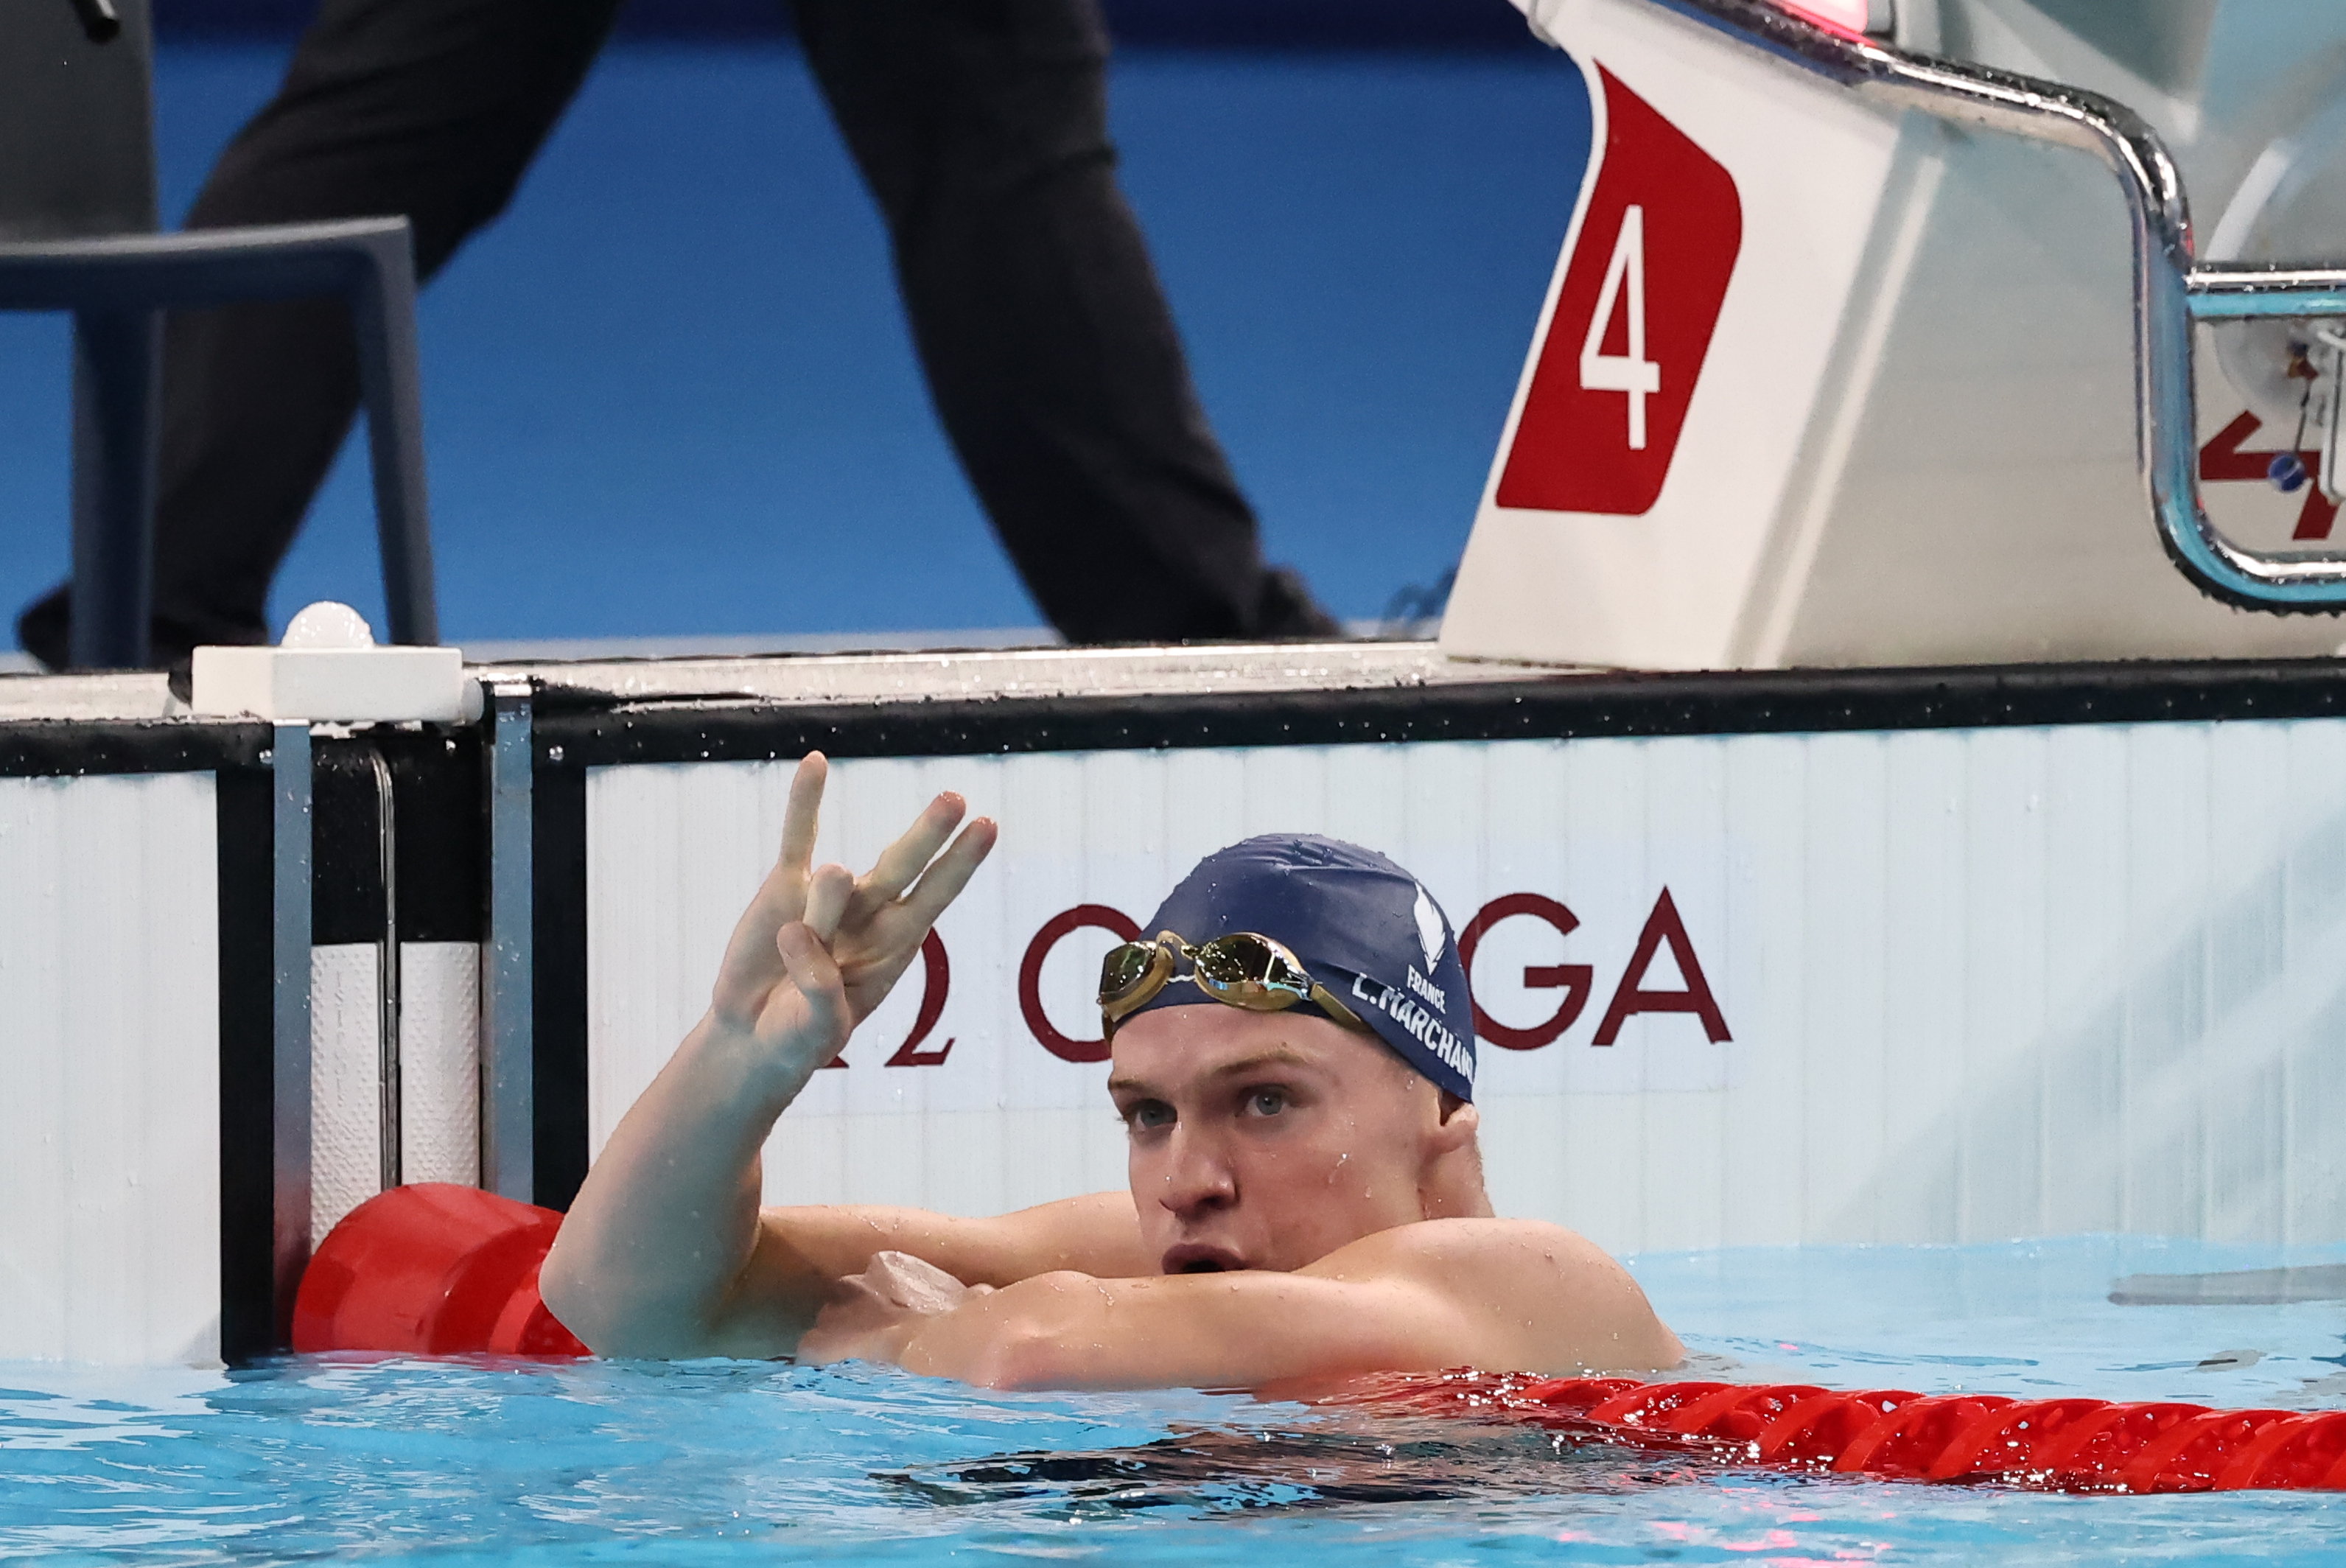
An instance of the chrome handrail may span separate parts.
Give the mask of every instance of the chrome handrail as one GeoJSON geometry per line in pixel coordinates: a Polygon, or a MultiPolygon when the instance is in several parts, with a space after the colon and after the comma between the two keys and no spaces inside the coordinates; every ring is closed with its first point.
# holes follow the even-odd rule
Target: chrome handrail
{"type": "Polygon", "coordinates": [[[1910,55],[1867,39],[1843,36],[1760,0],[1654,0],[1658,4],[1838,81],[1871,100],[2094,153],[2116,175],[2127,202],[2133,236],[2138,469],[2167,551],[2181,571],[2210,596],[2244,607],[2282,612],[2346,609],[2346,552],[2257,552],[2227,540],[2208,518],[2198,487],[2194,321],[2346,316],[2346,268],[2195,264],[2188,206],[2178,171],[2158,134],[2135,111],[2096,93],[1996,70],[1910,55]]]}

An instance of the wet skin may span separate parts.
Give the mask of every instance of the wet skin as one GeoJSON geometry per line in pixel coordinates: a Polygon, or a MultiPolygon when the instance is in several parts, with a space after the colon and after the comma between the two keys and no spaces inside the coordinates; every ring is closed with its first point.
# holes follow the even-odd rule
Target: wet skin
{"type": "Polygon", "coordinates": [[[1516,1370],[1644,1369],[1674,1365],[1681,1351],[1625,1269],[1584,1238],[1552,1224],[1494,1218],[1482,1182],[1475,1108],[1444,1095],[1373,1039],[1310,1013],[1253,1014],[1210,1003],[1161,1008],[1127,1020],[1116,1036],[1110,1093],[1129,1131],[1129,1191],[1076,1197],[986,1219],[860,1205],[760,1209],[761,1149],[784,1111],[902,976],[934,921],[987,856],[997,830],[950,794],[939,796],[862,876],[811,860],[828,765],[815,755],[793,777],[780,856],[728,944],[709,1012],[614,1131],[570,1211],[541,1277],[546,1304],[597,1353],[627,1357],[794,1356],[817,1363],[860,1358],[993,1387],[1266,1387],[1370,1372],[1470,1365],[1516,1370]]]}
{"type": "Polygon", "coordinates": [[[1367,1235],[1427,1218],[1487,1215],[1473,1151],[1479,1113],[1443,1094],[1373,1038],[1300,1010],[1260,1015],[1203,1002],[1148,1011],[1128,1020],[1117,1033],[1108,1092],[1128,1131],[1128,1178],[1146,1252],[1165,1274],[1216,1270],[1300,1268],[1367,1235]]]}

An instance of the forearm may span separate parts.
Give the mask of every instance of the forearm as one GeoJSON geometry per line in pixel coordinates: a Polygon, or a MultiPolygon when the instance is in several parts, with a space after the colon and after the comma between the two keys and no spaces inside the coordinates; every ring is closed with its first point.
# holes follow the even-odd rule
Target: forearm
{"type": "Polygon", "coordinates": [[[1036,1277],[913,1324],[894,1359],[907,1370],[1002,1389],[1251,1388],[1291,1379],[1343,1376],[1368,1370],[1431,1369],[1446,1364],[1455,1338],[1445,1314],[1422,1292],[1402,1284],[1345,1285],[1297,1275],[1259,1273],[1107,1279],[1063,1271],[1036,1277]]]}
{"type": "Polygon", "coordinates": [[[1002,1290],[969,1299],[953,1310],[910,1323],[893,1359],[906,1370],[997,1389],[1064,1387],[1068,1369],[1057,1364],[1052,1349],[1094,1327],[1108,1308],[1106,1280],[1071,1271],[1039,1275],[1002,1290]]]}
{"type": "Polygon", "coordinates": [[[862,1272],[881,1250],[905,1251],[969,1285],[1008,1286],[1040,1274],[1072,1269],[1110,1278],[1144,1272],[1148,1266],[1128,1192],[1119,1190],[1059,1200],[990,1218],[968,1218],[909,1207],[856,1205],[829,1205],[765,1209],[761,1217],[768,1249],[787,1254],[809,1274],[828,1280],[862,1272]]]}
{"type": "Polygon", "coordinates": [[[740,1288],[759,1241],[760,1148],[811,1072],[807,1064],[775,1061],[743,1035],[726,1033],[704,1018],[616,1128],[569,1211],[541,1278],[547,1304],[560,1319],[600,1355],[656,1357],[789,1353],[796,1330],[740,1322],[740,1288]]]}

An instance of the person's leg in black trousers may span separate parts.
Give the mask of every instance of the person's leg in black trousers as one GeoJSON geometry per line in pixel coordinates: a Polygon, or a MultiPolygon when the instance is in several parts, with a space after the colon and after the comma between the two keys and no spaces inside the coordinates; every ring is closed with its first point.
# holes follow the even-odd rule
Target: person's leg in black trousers
{"type": "MultiPolygon", "coordinates": [[[[280,91],[220,157],[188,219],[192,229],[405,213],[413,224],[418,276],[430,279],[468,235],[497,215],[580,84],[608,31],[618,0],[327,0],[300,44],[280,91]]],[[[355,345],[340,302],[311,300],[173,313],[166,326],[153,657],[167,665],[198,644],[265,642],[268,586],[352,421],[359,401],[355,345]]],[[[23,646],[54,668],[66,662],[68,605],[62,589],[29,607],[17,626],[23,646]]]]}
{"type": "Polygon", "coordinates": [[[1117,188],[1106,122],[1107,35],[1095,0],[795,0],[804,50],[890,228],[901,289],[936,406],[966,473],[1045,616],[1075,642],[1327,635],[1337,628],[1290,575],[1264,566],[1255,522],[1193,392],[1180,342],[1133,215],[1117,188]]]}
{"type": "MultiPolygon", "coordinates": [[[[894,235],[905,299],[938,407],[972,481],[1047,616],[1076,641],[1317,635],[1334,629],[1290,576],[1262,565],[1253,519],[1198,410],[1174,330],[1131,215],[1115,187],[1104,119],[1105,36],[1090,0],[811,0],[800,9],[809,53],[894,235]]],[[[277,96],[222,157],[189,220],[197,228],[405,212],[415,224],[419,274],[431,277],[468,234],[497,214],[593,61],[618,0],[327,0],[277,96]]],[[[180,313],[167,329],[162,494],[158,518],[155,656],[167,663],[198,643],[264,641],[267,587],[357,408],[355,354],[339,304],[317,302],[180,313]]],[[[34,606],[18,624],[23,646],[55,667],[65,660],[67,604],[61,591],[34,606]]]]}

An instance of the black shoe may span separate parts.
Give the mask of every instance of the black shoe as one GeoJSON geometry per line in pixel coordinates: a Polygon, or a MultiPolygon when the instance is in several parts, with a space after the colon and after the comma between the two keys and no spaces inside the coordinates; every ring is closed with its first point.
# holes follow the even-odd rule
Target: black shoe
{"type": "Polygon", "coordinates": [[[1316,603],[1299,576],[1288,568],[1273,567],[1266,573],[1263,591],[1251,634],[1266,640],[1341,640],[1349,635],[1336,619],[1316,603]]]}
{"type": "Polygon", "coordinates": [[[69,663],[69,587],[61,586],[24,609],[15,625],[20,647],[50,672],[63,671],[69,663]]]}
{"type": "MultiPolygon", "coordinates": [[[[28,606],[19,616],[15,626],[20,647],[54,674],[71,669],[70,584],[62,585],[28,606]]],[[[209,630],[199,630],[158,615],[150,623],[150,647],[145,669],[173,671],[189,666],[194,647],[211,644],[260,644],[268,642],[266,628],[257,625],[230,628],[216,624],[209,630]]]]}

